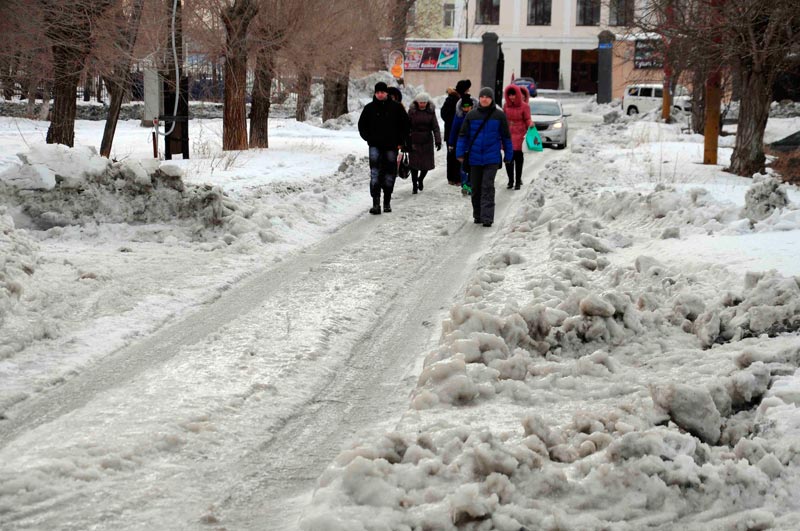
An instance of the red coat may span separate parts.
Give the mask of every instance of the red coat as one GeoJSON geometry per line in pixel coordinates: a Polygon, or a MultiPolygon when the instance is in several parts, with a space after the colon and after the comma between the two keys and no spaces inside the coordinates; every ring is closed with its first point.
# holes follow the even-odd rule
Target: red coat
{"type": "Polygon", "coordinates": [[[532,125],[530,109],[528,100],[523,94],[519,86],[512,84],[504,88],[504,102],[503,109],[506,115],[508,122],[514,151],[521,151],[525,136],[529,127],[532,125]],[[516,101],[512,104],[508,97],[510,93],[517,94],[516,101]]]}

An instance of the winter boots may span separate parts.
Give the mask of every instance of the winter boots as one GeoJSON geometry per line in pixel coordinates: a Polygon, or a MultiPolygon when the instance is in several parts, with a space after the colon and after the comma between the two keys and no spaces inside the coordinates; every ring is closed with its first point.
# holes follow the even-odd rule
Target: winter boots
{"type": "Polygon", "coordinates": [[[392,211],[391,206],[391,197],[389,194],[385,194],[384,197],[384,201],[383,210],[385,213],[389,213],[392,211]]]}
{"type": "Polygon", "coordinates": [[[381,214],[380,198],[378,197],[373,197],[373,206],[369,211],[370,214],[377,215],[381,214]]]}

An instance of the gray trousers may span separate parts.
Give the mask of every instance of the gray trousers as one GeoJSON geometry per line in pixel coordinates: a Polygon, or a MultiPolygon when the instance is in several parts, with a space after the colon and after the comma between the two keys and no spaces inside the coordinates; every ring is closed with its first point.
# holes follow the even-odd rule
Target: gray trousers
{"type": "Polygon", "coordinates": [[[495,191],[494,182],[498,168],[497,164],[482,166],[470,166],[470,179],[472,190],[472,196],[473,218],[483,223],[493,223],[494,219],[495,201],[495,191]]]}

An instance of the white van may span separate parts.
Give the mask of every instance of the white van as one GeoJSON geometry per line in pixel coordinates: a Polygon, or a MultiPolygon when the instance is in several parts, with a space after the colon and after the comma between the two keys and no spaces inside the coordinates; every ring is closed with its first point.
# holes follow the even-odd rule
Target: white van
{"type": "MultiPolygon", "coordinates": [[[[662,108],[663,89],[663,85],[659,84],[635,84],[626,86],[622,102],[623,111],[628,115],[643,113],[662,108]]],[[[673,99],[672,105],[675,110],[691,112],[691,99],[686,88],[680,85],[677,85],[673,99]]]]}

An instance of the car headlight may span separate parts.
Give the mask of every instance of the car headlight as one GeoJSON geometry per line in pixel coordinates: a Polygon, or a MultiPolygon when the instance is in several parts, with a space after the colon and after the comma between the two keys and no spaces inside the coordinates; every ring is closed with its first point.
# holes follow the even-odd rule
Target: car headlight
{"type": "Polygon", "coordinates": [[[559,121],[560,122],[555,122],[550,126],[555,129],[559,129],[563,127],[563,123],[559,121]]]}

